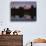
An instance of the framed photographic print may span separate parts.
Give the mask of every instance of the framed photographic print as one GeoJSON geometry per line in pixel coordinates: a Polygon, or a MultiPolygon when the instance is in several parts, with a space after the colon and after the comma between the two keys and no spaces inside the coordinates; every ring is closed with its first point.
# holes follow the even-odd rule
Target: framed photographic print
{"type": "Polygon", "coordinates": [[[30,1],[26,2],[18,2],[20,1],[16,2],[14,1],[10,3],[10,11],[11,15],[10,13],[11,17],[10,15],[11,21],[36,21],[36,2],[32,1],[34,2],[30,1]]]}

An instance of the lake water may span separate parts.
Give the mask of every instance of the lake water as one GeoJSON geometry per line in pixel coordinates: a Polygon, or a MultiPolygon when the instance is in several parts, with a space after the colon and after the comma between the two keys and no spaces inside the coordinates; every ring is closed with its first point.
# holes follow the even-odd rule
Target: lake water
{"type": "Polygon", "coordinates": [[[46,46],[46,43],[33,43],[33,45],[31,46],[46,46]]]}
{"type": "Polygon", "coordinates": [[[36,20],[36,16],[34,16],[33,20],[30,15],[24,15],[23,17],[19,17],[18,15],[14,16],[11,16],[11,21],[35,21],[36,20]]]}

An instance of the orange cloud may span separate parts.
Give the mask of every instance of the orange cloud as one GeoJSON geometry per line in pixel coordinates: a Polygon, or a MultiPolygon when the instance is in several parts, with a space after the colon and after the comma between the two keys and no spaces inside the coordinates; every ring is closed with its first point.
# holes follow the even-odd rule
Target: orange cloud
{"type": "Polygon", "coordinates": [[[34,39],[33,42],[36,43],[46,43],[46,39],[40,38],[36,38],[38,39],[34,39]]]}

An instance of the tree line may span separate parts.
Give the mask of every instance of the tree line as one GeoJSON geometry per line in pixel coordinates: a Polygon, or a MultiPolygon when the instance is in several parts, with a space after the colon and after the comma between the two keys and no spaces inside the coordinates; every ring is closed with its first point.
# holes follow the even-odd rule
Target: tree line
{"type": "Polygon", "coordinates": [[[15,18],[15,15],[19,15],[19,17],[23,17],[25,15],[30,15],[33,19],[34,15],[36,18],[36,7],[33,6],[33,5],[28,9],[24,9],[24,7],[15,8],[11,8],[11,16],[14,16],[15,18]]]}

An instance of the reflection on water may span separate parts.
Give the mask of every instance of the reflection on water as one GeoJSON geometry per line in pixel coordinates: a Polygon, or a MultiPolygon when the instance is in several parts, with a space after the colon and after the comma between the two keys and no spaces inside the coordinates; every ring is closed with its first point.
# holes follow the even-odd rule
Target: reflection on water
{"type": "Polygon", "coordinates": [[[11,16],[11,21],[35,21],[36,19],[35,15],[33,19],[32,19],[30,15],[24,15],[23,17],[19,17],[19,15],[15,15],[17,16],[11,16]]]}
{"type": "Polygon", "coordinates": [[[46,43],[33,43],[33,45],[31,46],[46,46],[46,43]]]}

